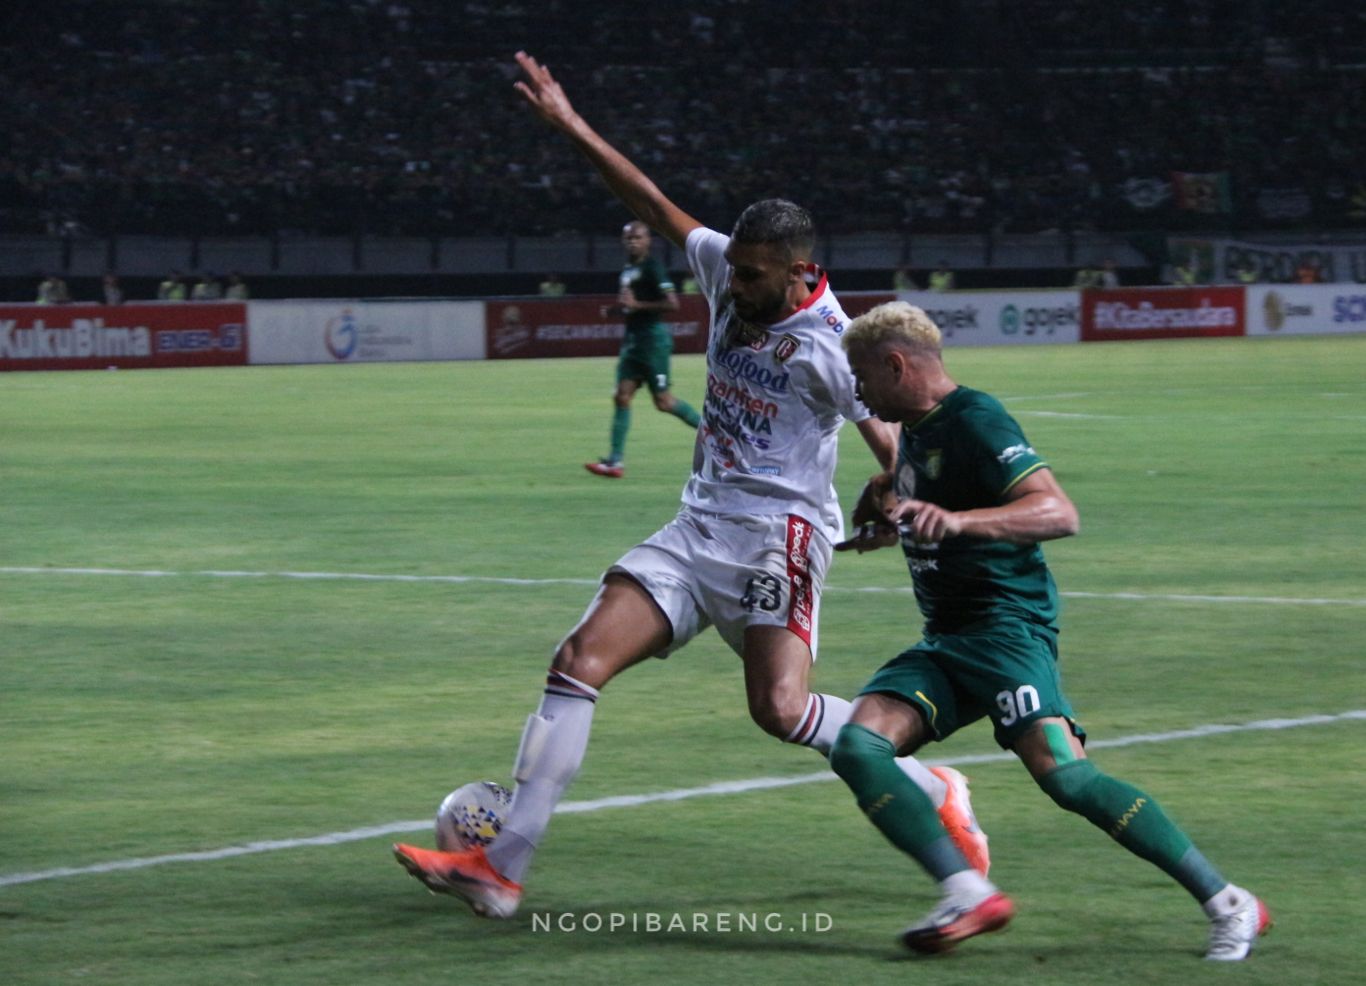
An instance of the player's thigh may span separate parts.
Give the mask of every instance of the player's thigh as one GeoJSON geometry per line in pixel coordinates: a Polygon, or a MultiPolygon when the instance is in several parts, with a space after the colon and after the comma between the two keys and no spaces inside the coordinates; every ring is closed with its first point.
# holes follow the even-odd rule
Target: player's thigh
{"type": "Polygon", "coordinates": [[[939,653],[932,640],[923,640],[890,660],[877,670],[860,691],[855,703],[855,722],[861,714],[866,720],[862,724],[881,733],[896,744],[900,752],[909,752],[930,740],[942,740],[982,715],[967,701],[968,709],[961,707],[968,697],[957,689],[951,676],[941,667],[939,653]],[[915,719],[907,719],[904,709],[913,711],[915,719]],[[879,720],[877,726],[873,724],[875,714],[879,720]]]}
{"type": "Polygon", "coordinates": [[[907,755],[915,752],[931,738],[920,706],[898,695],[883,692],[862,693],[854,700],[850,722],[864,727],[884,737],[892,743],[899,755],[907,755]]]}
{"type": "Polygon", "coordinates": [[[1076,724],[1073,709],[1063,693],[1057,661],[1057,635],[1053,630],[1022,621],[999,621],[967,632],[941,635],[935,639],[941,666],[949,673],[958,692],[960,715],[976,718],[986,714],[993,722],[995,739],[1003,748],[1013,749],[1020,738],[1046,719],[1064,719],[1075,736],[1084,737],[1084,731],[1076,724]]]}
{"type": "Polygon", "coordinates": [[[645,381],[651,392],[656,398],[668,392],[671,386],[671,361],[672,347],[671,342],[653,345],[643,361],[648,371],[645,381]]]}
{"type": "Polygon", "coordinates": [[[623,385],[629,384],[632,394],[643,384],[649,382],[653,371],[649,346],[632,340],[622,350],[617,361],[616,378],[619,391],[623,385]]]}
{"type": "Polygon", "coordinates": [[[756,625],[744,629],[742,657],[748,707],[754,720],[767,731],[776,735],[785,736],[794,730],[805,713],[809,694],[809,679],[812,656],[807,643],[785,627],[770,625],[756,625]]]}
{"type": "Polygon", "coordinates": [[[640,379],[630,377],[624,378],[618,377],[614,394],[614,400],[618,403],[624,404],[630,402],[640,387],[640,379]]]}
{"type": "Polygon", "coordinates": [[[609,570],[608,575],[627,577],[642,589],[662,615],[669,630],[665,642],[651,653],[663,659],[681,648],[711,624],[701,604],[702,592],[697,578],[699,554],[708,550],[709,533],[698,522],[693,513],[685,508],[671,521],[645,541],[629,550],[609,570]]]}
{"type": "Polygon", "coordinates": [[[624,574],[608,573],[580,621],[561,643],[556,653],[553,667],[595,688],[600,688],[622,670],[666,648],[671,638],[670,623],[659,606],[642,585],[624,574]]]}

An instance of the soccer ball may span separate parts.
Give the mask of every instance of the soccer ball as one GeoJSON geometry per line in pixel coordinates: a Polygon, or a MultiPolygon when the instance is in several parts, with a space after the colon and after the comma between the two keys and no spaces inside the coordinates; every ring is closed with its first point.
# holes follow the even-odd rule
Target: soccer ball
{"type": "Polygon", "coordinates": [[[436,842],[441,851],[454,852],[478,846],[486,846],[492,843],[501,831],[512,800],[512,793],[502,785],[489,781],[467,783],[451,793],[440,804],[436,817],[436,842]]]}

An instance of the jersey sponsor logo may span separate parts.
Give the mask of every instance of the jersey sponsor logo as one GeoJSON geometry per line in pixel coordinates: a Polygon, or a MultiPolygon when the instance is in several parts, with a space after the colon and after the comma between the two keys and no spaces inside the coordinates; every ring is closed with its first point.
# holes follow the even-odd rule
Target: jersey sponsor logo
{"type": "Polygon", "coordinates": [[[762,367],[748,354],[734,350],[728,350],[718,355],[717,362],[731,372],[734,376],[762,389],[776,393],[788,393],[790,374],[762,367]]]}
{"type": "Polygon", "coordinates": [[[744,412],[768,418],[780,417],[780,407],[775,403],[753,394],[743,386],[727,383],[712,374],[708,374],[707,385],[708,396],[744,412]]]}
{"type": "Polygon", "coordinates": [[[785,334],[780,338],[774,353],[774,358],[778,363],[783,364],[795,354],[800,345],[800,340],[790,334],[785,334]]]}
{"type": "Polygon", "coordinates": [[[1026,444],[1018,444],[1006,448],[997,455],[997,460],[1003,464],[1009,465],[1023,456],[1037,454],[1033,448],[1026,444]]]}
{"type": "Polygon", "coordinates": [[[771,420],[779,417],[781,412],[779,405],[754,394],[745,387],[728,383],[709,373],[703,411],[708,424],[713,430],[731,435],[756,448],[767,449],[771,441],[763,436],[771,436],[773,431],[771,420]]]}
{"type": "Polygon", "coordinates": [[[835,335],[841,335],[844,331],[847,324],[841,313],[837,312],[834,308],[827,304],[819,306],[816,310],[816,314],[825,321],[827,325],[834,329],[835,335]]]}
{"type": "Polygon", "coordinates": [[[723,352],[742,345],[761,351],[770,336],[768,330],[742,319],[735,313],[733,302],[728,302],[726,307],[716,319],[714,337],[718,341],[717,352],[723,352]]]}
{"type": "Polygon", "coordinates": [[[910,573],[913,577],[927,573],[939,571],[939,564],[938,559],[913,557],[908,559],[908,566],[910,573]]]}
{"type": "Polygon", "coordinates": [[[781,467],[775,466],[754,466],[749,470],[751,474],[760,475],[771,475],[775,476],[783,474],[781,467]]]}
{"type": "Polygon", "coordinates": [[[765,436],[771,435],[772,429],[768,420],[745,412],[739,412],[732,405],[716,404],[710,394],[704,406],[703,417],[710,435],[718,437],[727,436],[722,443],[728,450],[733,448],[734,439],[760,450],[767,450],[772,444],[771,439],[765,436]]]}

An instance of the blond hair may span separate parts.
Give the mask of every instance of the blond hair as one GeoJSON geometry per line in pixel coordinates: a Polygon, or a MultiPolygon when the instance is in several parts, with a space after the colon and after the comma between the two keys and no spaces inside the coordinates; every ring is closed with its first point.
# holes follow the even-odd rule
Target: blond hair
{"type": "Polygon", "coordinates": [[[841,339],[846,353],[856,348],[875,348],[888,343],[894,343],[916,354],[940,355],[942,351],[942,335],[939,328],[923,309],[902,301],[892,301],[877,306],[852,321],[841,339]]]}

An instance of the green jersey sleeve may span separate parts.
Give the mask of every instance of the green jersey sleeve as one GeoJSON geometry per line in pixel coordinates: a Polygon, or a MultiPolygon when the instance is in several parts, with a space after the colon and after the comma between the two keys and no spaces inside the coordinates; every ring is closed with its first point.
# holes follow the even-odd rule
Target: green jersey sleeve
{"type": "Polygon", "coordinates": [[[977,479],[983,489],[1003,499],[1022,479],[1049,466],[1028,441],[1019,425],[997,400],[980,394],[981,399],[962,418],[966,433],[974,447],[974,463],[977,479]]]}

